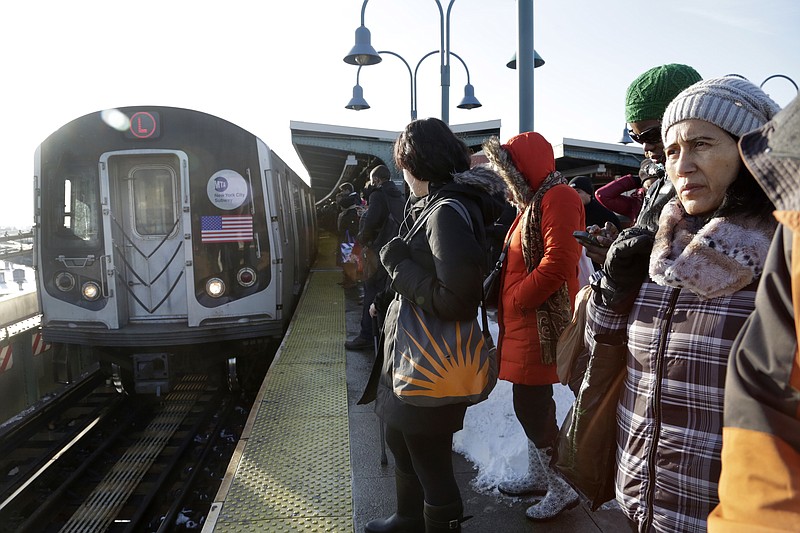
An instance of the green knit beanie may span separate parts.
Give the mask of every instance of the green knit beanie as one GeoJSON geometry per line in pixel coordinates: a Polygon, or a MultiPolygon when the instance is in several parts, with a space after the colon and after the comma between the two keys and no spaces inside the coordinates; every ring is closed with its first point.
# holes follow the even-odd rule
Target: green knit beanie
{"type": "Polygon", "coordinates": [[[702,79],[695,69],[689,66],[681,64],[668,64],[652,68],[635,79],[628,88],[626,93],[625,118],[627,123],[656,119],[661,119],[669,103],[682,91],[702,79]]]}

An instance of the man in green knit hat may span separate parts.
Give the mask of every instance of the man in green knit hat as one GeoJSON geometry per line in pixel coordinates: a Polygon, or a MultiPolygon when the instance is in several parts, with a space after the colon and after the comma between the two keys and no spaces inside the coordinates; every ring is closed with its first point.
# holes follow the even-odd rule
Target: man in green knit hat
{"type": "Polygon", "coordinates": [[[611,246],[605,249],[597,247],[587,248],[587,255],[595,261],[600,257],[604,257],[603,268],[592,276],[590,283],[604,305],[621,314],[627,313],[647,272],[653,240],[662,208],[674,197],[675,191],[664,170],[664,148],[661,136],[661,123],[664,112],[673,99],[686,88],[702,80],[699,74],[690,66],[679,64],[668,64],[649,69],[634,80],[627,89],[625,112],[631,138],[643,146],[646,157],[642,163],[638,177],[639,186],[652,177],[653,183],[648,189],[635,225],[617,235],[607,234],[605,240],[611,246]]]}
{"type": "MultiPolygon", "coordinates": [[[[643,146],[645,157],[637,174],[624,176],[595,191],[597,199],[608,208],[620,212],[620,202],[637,202],[636,210],[629,206],[626,215],[632,217],[629,213],[638,211],[638,217],[633,220],[635,226],[655,230],[661,209],[674,195],[674,189],[665,175],[663,164],[665,160],[663,144],[661,137],[661,118],[669,103],[682,91],[702,79],[694,68],[682,64],[667,64],[651,68],[637,77],[627,88],[625,100],[625,119],[632,139],[643,146]],[[634,190],[632,195],[623,194],[634,190]]],[[[617,238],[617,229],[606,227],[591,231],[603,246],[585,245],[587,256],[595,263],[603,264],[610,244],[617,238]]]]}
{"type": "Polygon", "coordinates": [[[625,104],[625,119],[628,124],[631,138],[643,146],[646,159],[642,163],[638,177],[640,186],[648,180],[653,180],[643,203],[636,225],[655,230],[657,226],[658,217],[663,206],[675,193],[662,167],[665,160],[663,143],[661,137],[661,119],[668,105],[680,92],[702,79],[694,68],[681,64],[667,64],[649,69],[634,80],[627,89],[625,104]]]}

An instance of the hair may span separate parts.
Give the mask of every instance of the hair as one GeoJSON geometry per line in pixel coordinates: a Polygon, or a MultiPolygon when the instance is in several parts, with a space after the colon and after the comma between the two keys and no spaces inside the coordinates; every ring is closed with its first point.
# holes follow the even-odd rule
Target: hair
{"type": "Polygon", "coordinates": [[[339,189],[341,192],[345,192],[349,194],[353,193],[355,189],[354,188],[352,184],[348,182],[344,182],[340,184],[339,189]]]}
{"type": "Polygon", "coordinates": [[[471,164],[470,151],[464,142],[457,138],[444,122],[435,118],[428,118],[413,121],[407,125],[405,129],[400,135],[394,145],[393,155],[395,164],[399,169],[408,171],[420,180],[440,183],[452,181],[454,174],[468,170],[471,164]]]}
{"type": "Polygon", "coordinates": [[[370,178],[375,178],[379,182],[384,182],[390,178],[390,171],[386,165],[379,165],[374,167],[370,173],[370,178]]]}
{"type": "MultiPolygon", "coordinates": [[[[775,209],[774,205],[742,160],[740,169],[736,178],[729,186],[721,204],[711,217],[724,217],[736,214],[757,217],[768,217],[775,209]]],[[[738,143],[739,138],[734,135],[727,133],[738,143]]]]}

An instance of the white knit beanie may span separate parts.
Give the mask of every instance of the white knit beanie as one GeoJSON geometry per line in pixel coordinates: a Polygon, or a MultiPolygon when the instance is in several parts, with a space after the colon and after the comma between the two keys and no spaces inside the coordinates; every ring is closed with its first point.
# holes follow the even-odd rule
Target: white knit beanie
{"type": "Polygon", "coordinates": [[[726,76],[697,82],[678,94],[665,111],[662,122],[662,138],[666,139],[667,132],[672,125],[685,120],[696,119],[708,121],[738,138],[747,133],[762,126],[781,109],[772,99],[757,86],[742,78],[734,76],[726,76]]]}

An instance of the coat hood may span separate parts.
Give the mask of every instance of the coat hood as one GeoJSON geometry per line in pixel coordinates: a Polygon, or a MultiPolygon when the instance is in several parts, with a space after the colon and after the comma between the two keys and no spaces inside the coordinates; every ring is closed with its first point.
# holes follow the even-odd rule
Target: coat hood
{"type": "Polygon", "coordinates": [[[467,170],[453,175],[453,180],[445,184],[440,188],[433,184],[431,186],[431,196],[435,195],[437,190],[445,190],[471,198],[478,204],[482,213],[484,225],[492,224],[501,214],[506,196],[506,186],[502,178],[491,168],[487,165],[477,165],[467,170]]]}
{"type": "Polygon", "coordinates": [[[517,206],[526,206],[537,190],[548,176],[556,170],[552,145],[544,137],[535,132],[526,132],[513,137],[505,144],[501,145],[497,137],[492,137],[483,144],[483,150],[492,166],[502,178],[506,184],[508,191],[509,199],[517,206]]]}

